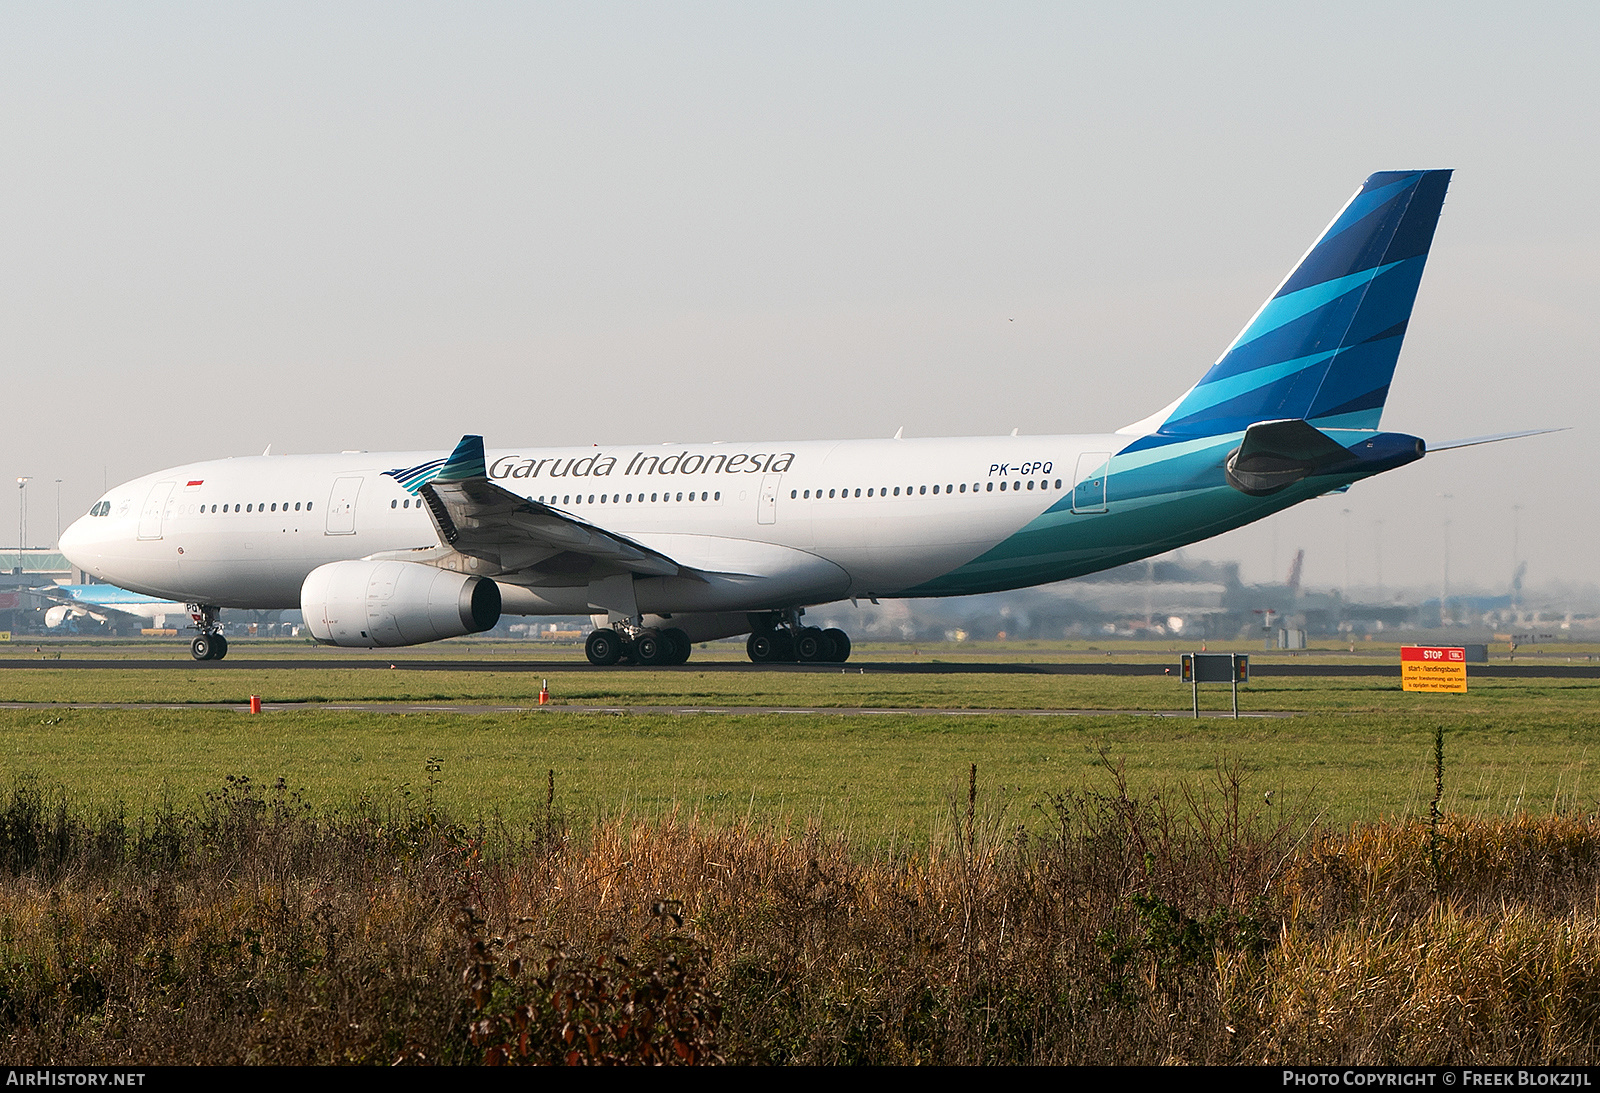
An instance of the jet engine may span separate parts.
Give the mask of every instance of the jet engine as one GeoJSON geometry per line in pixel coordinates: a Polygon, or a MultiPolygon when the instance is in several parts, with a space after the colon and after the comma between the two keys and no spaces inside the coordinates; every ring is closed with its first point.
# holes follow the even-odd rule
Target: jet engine
{"type": "Polygon", "coordinates": [[[494,580],[457,573],[411,562],[352,560],[325,564],[310,572],[302,586],[301,601],[305,623],[319,643],[366,648],[412,645],[489,630],[501,616],[501,594],[494,580]]]}

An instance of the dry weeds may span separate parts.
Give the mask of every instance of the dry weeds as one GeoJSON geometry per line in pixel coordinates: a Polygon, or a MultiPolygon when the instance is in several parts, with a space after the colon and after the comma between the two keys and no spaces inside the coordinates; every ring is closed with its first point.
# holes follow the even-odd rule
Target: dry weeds
{"type": "Polygon", "coordinates": [[[703,823],[688,815],[575,829],[561,814],[553,786],[542,818],[518,830],[455,823],[430,798],[317,814],[286,789],[233,781],[197,808],[84,815],[46,787],[20,781],[0,804],[0,1055],[6,1063],[517,1063],[1587,1063],[1600,1056],[1600,829],[1593,817],[1461,822],[1378,824],[1333,833],[1253,799],[1236,770],[1221,770],[1210,785],[1139,798],[1110,770],[1106,790],[1059,796],[1039,806],[1051,822],[1045,839],[985,806],[976,777],[951,804],[949,828],[926,850],[864,858],[837,834],[703,823]]]}

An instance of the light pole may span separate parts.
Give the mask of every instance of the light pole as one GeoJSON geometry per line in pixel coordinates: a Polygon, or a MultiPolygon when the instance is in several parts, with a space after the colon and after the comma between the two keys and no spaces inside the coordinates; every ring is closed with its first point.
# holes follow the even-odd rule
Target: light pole
{"type": "Polygon", "coordinates": [[[1518,504],[1511,505],[1513,516],[1513,581],[1511,591],[1511,605],[1514,618],[1519,606],[1520,594],[1520,587],[1516,579],[1519,560],[1519,534],[1520,512],[1524,506],[1518,504]]]}
{"type": "Polygon", "coordinates": [[[1381,531],[1382,533],[1383,519],[1373,521],[1374,533],[1375,580],[1378,589],[1379,599],[1383,599],[1384,594],[1383,587],[1382,552],[1381,531]]]}
{"type": "Polygon", "coordinates": [[[32,479],[28,476],[20,476],[15,479],[19,490],[19,532],[18,536],[19,554],[19,565],[21,562],[21,552],[25,550],[26,540],[26,485],[32,479]]]}
{"type": "Polygon", "coordinates": [[[1443,567],[1440,606],[1440,627],[1448,626],[1450,621],[1447,613],[1447,606],[1449,595],[1450,545],[1450,531],[1451,521],[1449,517],[1450,508],[1449,503],[1453,498],[1452,494],[1444,493],[1439,495],[1445,503],[1445,518],[1443,522],[1443,567]]]}
{"type": "Polygon", "coordinates": [[[56,514],[55,545],[59,547],[61,516],[61,486],[64,480],[55,478],[56,494],[56,514]]]}
{"type": "Polygon", "coordinates": [[[1342,510],[1344,539],[1344,573],[1341,594],[1343,599],[1348,600],[1350,576],[1350,509],[1346,508],[1342,510]]]}

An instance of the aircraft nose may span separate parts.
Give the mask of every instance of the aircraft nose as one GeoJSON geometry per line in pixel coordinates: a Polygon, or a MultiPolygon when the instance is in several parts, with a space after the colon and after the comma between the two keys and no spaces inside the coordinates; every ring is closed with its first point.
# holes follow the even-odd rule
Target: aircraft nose
{"type": "Polygon", "coordinates": [[[58,549],[79,569],[88,569],[95,559],[94,552],[98,529],[93,526],[95,518],[86,515],[80,517],[61,533],[58,549]]]}

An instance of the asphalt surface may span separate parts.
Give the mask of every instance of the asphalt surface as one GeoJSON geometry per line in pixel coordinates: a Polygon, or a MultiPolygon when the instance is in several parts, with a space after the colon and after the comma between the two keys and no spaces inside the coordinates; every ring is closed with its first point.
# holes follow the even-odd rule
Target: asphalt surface
{"type": "MultiPolygon", "coordinates": [[[[889,662],[852,661],[846,664],[760,664],[732,661],[690,661],[687,665],[646,669],[620,666],[601,668],[569,660],[434,660],[397,657],[393,659],[322,657],[195,662],[190,658],[135,660],[35,658],[0,659],[0,669],[216,670],[221,669],[267,670],[346,669],[464,672],[606,672],[632,670],[662,672],[760,672],[937,675],[1073,675],[1158,676],[1178,674],[1177,662],[1128,663],[889,662]]],[[[1251,663],[1251,678],[1301,677],[1399,677],[1399,664],[1356,664],[1308,660],[1302,663],[1251,663]]],[[[1600,662],[1577,663],[1469,664],[1469,678],[1537,678],[1600,679],[1600,662]]]]}

